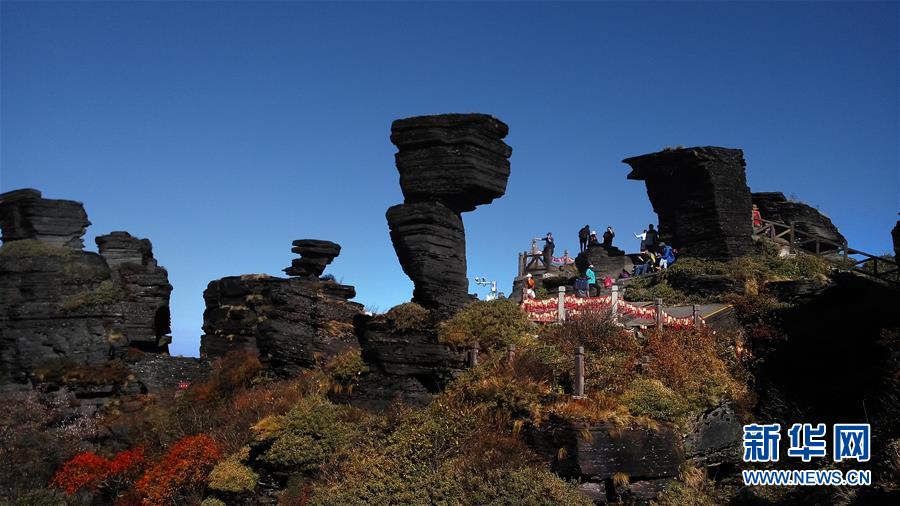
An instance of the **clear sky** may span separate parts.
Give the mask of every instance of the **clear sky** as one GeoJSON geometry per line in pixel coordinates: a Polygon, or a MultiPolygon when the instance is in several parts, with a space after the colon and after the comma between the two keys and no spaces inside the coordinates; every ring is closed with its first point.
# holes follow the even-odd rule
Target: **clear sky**
{"type": "Polygon", "coordinates": [[[531,238],[553,230],[560,249],[577,250],[577,230],[587,222],[597,229],[613,224],[627,250],[637,249],[632,233],[655,220],[642,182],[628,181],[621,159],[671,146],[717,145],[744,149],[749,184],[754,191],[783,191],[826,212],[856,248],[880,254],[890,250],[890,231],[898,217],[898,125],[898,2],[537,3],[67,2],[1,2],[0,7],[0,191],[35,186],[47,197],[82,200],[93,223],[85,239],[91,250],[94,236],[121,229],[152,240],[155,254],[172,281],[173,353],[197,355],[204,306],[202,292],[210,280],[243,273],[275,273],[290,264],[292,239],[319,238],[339,242],[344,250],[327,271],[358,289],[358,301],[381,311],[410,298],[413,285],[400,269],[388,235],[384,211],[402,200],[389,135],[393,118],[448,112],[489,112],[509,124],[512,172],[506,196],[465,216],[470,276],[495,278],[508,293],[515,273],[517,252],[528,248],[531,238]]]}

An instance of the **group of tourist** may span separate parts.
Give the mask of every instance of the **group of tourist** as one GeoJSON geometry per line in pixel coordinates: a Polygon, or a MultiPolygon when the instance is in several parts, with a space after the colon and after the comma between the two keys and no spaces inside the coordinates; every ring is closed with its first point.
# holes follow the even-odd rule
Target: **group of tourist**
{"type": "Polygon", "coordinates": [[[638,263],[634,266],[633,275],[638,276],[667,269],[672,264],[676,261],[677,250],[664,242],[659,240],[659,235],[653,224],[649,224],[647,229],[645,229],[639,234],[635,234],[635,237],[641,239],[640,248],[640,252],[638,256],[638,263]]]}
{"type": "Polygon", "coordinates": [[[602,246],[608,248],[612,247],[612,243],[615,233],[612,227],[608,226],[606,230],[602,235],[602,244],[598,239],[598,235],[596,231],[592,231],[589,225],[585,225],[582,229],[579,230],[579,239],[580,251],[584,253],[588,248],[596,246],[602,246]]]}

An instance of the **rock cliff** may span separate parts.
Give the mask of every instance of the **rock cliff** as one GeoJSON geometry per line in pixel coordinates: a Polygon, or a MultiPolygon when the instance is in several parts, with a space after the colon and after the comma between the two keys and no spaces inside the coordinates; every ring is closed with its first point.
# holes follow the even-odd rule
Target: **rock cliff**
{"type": "Polygon", "coordinates": [[[659,220],[660,240],[679,249],[680,255],[714,259],[727,259],[750,253],[752,248],[751,195],[746,183],[744,158],[742,150],[717,147],[670,149],[626,159],[622,161],[632,167],[629,179],[645,181],[649,198],[659,220]]]}
{"type": "MultiPolygon", "coordinates": [[[[814,208],[801,202],[790,201],[781,192],[754,192],[752,196],[752,203],[758,206],[761,215],[764,219],[789,224],[793,224],[798,231],[814,235],[838,244],[842,244],[846,242],[845,238],[829,218],[814,208]]],[[[824,244],[820,244],[820,251],[837,249],[824,244]]],[[[815,251],[815,244],[802,245],[811,251],[815,251]]]]}

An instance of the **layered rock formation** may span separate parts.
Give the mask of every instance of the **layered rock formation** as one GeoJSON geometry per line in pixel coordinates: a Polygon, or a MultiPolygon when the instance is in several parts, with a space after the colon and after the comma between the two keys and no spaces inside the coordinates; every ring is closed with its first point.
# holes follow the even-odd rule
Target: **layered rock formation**
{"type": "Polygon", "coordinates": [[[96,238],[101,254],[82,251],[82,236],[89,223],[82,204],[72,201],[43,199],[37,190],[26,189],[0,194],[0,223],[3,227],[4,244],[0,251],[0,387],[7,389],[26,388],[45,382],[64,384],[85,399],[99,399],[119,393],[132,393],[140,379],[128,380],[129,374],[119,360],[129,348],[138,348],[144,352],[165,353],[169,342],[169,295],[172,289],[165,270],[156,264],[149,240],[135,238],[122,231],[96,238]]]}
{"type": "Polygon", "coordinates": [[[480,114],[445,114],[446,115],[412,117],[393,122],[391,140],[399,149],[395,157],[405,202],[389,209],[387,215],[392,240],[403,270],[415,283],[414,301],[429,309],[448,315],[469,301],[466,272],[464,228],[460,213],[473,210],[478,205],[487,204],[504,194],[510,170],[509,159],[511,148],[502,141],[508,132],[508,126],[492,116],[480,114]]]}
{"type": "Polygon", "coordinates": [[[112,270],[111,282],[118,284],[129,296],[119,302],[122,316],[122,327],[129,340],[129,345],[144,351],[160,353],[167,352],[171,337],[169,300],[172,288],[168,281],[168,272],[159,266],[152,253],[152,246],[149,240],[136,238],[123,231],[117,231],[95,238],[99,252],[112,270]]]}
{"type": "MultiPolygon", "coordinates": [[[[839,245],[846,242],[845,238],[829,218],[814,208],[801,202],[790,201],[781,192],[754,192],[752,196],[752,203],[758,206],[761,216],[767,220],[781,222],[787,224],[793,224],[798,231],[816,236],[839,245]]],[[[836,250],[838,246],[830,246],[826,244],[820,244],[820,251],[836,250]]],[[[804,244],[803,247],[815,252],[815,244],[804,244]]]]}
{"type": "Polygon", "coordinates": [[[509,158],[512,149],[501,140],[508,134],[508,127],[496,118],[482,114],[446,114],[408,118],[393,122],[391,140],[397,147],[396,162],[405,202],[389,208],[386,215],[394,247],[404,272],[415,282],[413,301],[430,311],[429,324],[417,329],[398,328],[389,318],[359,318],[357,324],[363,359],[371,369],[360,381],[350,398],[354,404],[371,409],[384,409],[392,402],[398,400],[410,405],[423,406],[465,367],[464,353],[438,343],[436,325],[470,302],[466,272],[465,235],[461,214],[504,195],[510,171],[509,158]]]}
{"type": "Polygon", "coordinates": [[[680,255],[714,259],[727,259],[750,253],[752,248],[751,198],[745,175],[745,163],[742,150],[717,147],[696,147],[680,149],[669,149],[655,153],[629,158],[622,161],[632,167],[629,179],[645,181],[652,206],[659,218],[660,240],[679,249],[680,255]]]}
{"type": "Polygon", "coordinates": [[[2,239],[4,243],[25,239],[33,239],[49,245],[62,246],[79,250],[83,248],[84,244],[81,238],[90,224],[82,204],[76,201],[43,199],[40,191],[33,189],[23,189],[4,193],[0,198],[0,227],[2,227],[2,239]]]}
{"type": "Polygon", "coordinates": [[[362,305],[348,301],[356,295],[353,287],[319,279],[319,275],[340,251],[340,245],[326,241],[300,240],[294,242],[293,252],[303,254],[284,271],[296,276],[288,279],[264,275],[231,276],[212,281],[204,292],[205,307],[203,328],[205,333],[201,338],[201,357],[210,358],[221,357],[231,350],[240,349],[258,353],[262,361],[275,373],[282,376],[292,376],[302,369],[318,366],[331,357],[358,346],[352,320],[362,312],[362,305]]]}

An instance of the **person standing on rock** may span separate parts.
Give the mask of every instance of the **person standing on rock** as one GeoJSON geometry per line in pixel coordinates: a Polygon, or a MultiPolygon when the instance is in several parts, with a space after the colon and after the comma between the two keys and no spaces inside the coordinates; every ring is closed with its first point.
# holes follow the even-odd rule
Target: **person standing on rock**
{"type": "Polygon", "coordinates": [[[526,299],[534,299],[536,296],[535,288],[536,284],[531,273],[526,274],[526,299]]]}
{"type": "Polygon", "coordinates": [[[762,219],[760,211],[757,205],[753,203],[752,208],[752,214],[751,212],[752,223],[754,230],[759,230],[762,226],[762,219]]]}
{"type": "Polygon", "coordinates": [[[546,236],[542,240],[544,241],[543,254],[545,266],[547,270],[550,270],[555,245],[552,233],[548,232],[546,236]]]}
{"type": "Polygon", "coordinates": [[[595,231],[591,231],[589,238],[588,245],[589,249],[591,247],[599,246],[599,242],[597,236],[597,232],[595,231]]]}
{"type": "Polygon", "coordinates": [[[580,252],[584,252],[587,248],[590,234],[590,225],[586,225],[579,230],[579,238],[580,252]]]}
{"type": "Polygon", "coordinates": [[[593,291],[596,285],[596,277],[595,273],[593,269],[594,268],[593,264],[589,264],[585,272],[585,276],[587,279],[587,287],[588,295],[591,296],[593,295],[593,291]]]}
{"type": "Polygon", "coordinates": [[[603,247],[608,249],[612,247],[612,243],[614,236],[615,238],[615,233],[612,227],[609,225],[603,235],[603,247]]]}
{"type": "Polygon", "coordinates": [[[634,234],[635,237],[640,239],[640,244],[639,251],[644,251],[646,248],[646,241],[647,229],[645,229],[639,234],[634,234]]]}
{"type": "Polygon", "coordinates": [[[651,252],[655,252],[657,247],[658,241],[658,233],[653,224],[649,224],[645,235],[644,242],[645,250],[651,252]]]}

